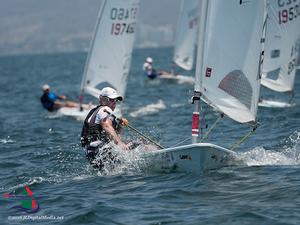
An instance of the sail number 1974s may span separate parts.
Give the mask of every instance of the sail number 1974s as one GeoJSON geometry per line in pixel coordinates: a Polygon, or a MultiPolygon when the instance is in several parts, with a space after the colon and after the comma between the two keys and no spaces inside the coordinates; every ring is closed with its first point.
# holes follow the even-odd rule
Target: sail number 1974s
{"type": "Polygon", "coordinates": [[[129,9],[123,8],[113,8],[111,9],[110,18],[113,22],[112,21],[111,31],[111,35],[117,35],[130,34],[134,33],[135,27],[136,22],[135,22],[137,14],[138,8],[127,8],[129,9]]]}

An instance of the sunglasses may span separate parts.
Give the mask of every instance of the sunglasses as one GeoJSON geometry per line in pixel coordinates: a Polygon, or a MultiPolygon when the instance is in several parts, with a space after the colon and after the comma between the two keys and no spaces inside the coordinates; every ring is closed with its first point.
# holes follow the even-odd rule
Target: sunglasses
{"type": "Polygon", "coordinates": [[[107,100],[112,103],[115,103],[119,100],[117,99],[113,99],[106,97],[107,100]]]}

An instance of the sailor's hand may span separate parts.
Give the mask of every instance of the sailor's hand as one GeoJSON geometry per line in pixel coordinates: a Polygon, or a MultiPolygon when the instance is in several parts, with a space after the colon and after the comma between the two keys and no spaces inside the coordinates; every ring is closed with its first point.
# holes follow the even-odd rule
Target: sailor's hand
{"type": "Polygon", "coordinates": [[[129,123],[127,119],[123,118],[122,118],[120,122],[121,125],[123,126],[127,126],[129,123]]]}
{"type": "Polygon", "coordinates": [[[63,95],[61,97],[64,101],[65,99],[66,101],[67,97],[63,95]]]}
{"type": "Polygon", "coordinates": [[[129,149],[128,145],[123,142],[121,142],[117,145],[123,150],[129,150],[129,149]]]}

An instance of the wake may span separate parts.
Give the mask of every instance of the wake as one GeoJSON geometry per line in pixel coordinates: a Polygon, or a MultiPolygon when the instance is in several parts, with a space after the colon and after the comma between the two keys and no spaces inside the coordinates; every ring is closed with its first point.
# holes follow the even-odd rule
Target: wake
{"type": "Polygon", "coordinates": [[[266,149],[262,147],[256,147],[249,151],[237,154],[237,160],[241,161],[248,166],[254,166],[277,165],[300,165],[300,132],[296,131],[288,137],[280,147],[276,149],[266,149]]]}
{"type": "Polygon", "coordinates": [[[138,117],[147,115],[154,114],[158,112],[167,108],[165,104],[162,100],[160,100],[156,103],[150,104],[142,107],[137,110],[130,113],[130,116],[133,117],[138,117]]]}

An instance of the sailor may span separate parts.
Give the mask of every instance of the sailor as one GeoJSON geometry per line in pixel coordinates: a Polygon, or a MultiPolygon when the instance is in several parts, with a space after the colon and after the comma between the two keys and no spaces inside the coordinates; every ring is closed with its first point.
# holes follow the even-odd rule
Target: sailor
{"type": "Polygon", "coordinates": [[[123,150],[127,150],[129,149],[128,145],[123,142],[120,136],[121,126],[129,125],[127,119],[123,118],[117,121],[113,114],[112,114],[115,108],[118,101],[122,101],[123,97],[114,89],[110,87],[106,87],[101,90],[99,98],[99,105],[91,110],[84,121],[81,136],[81,143],[83,147],[85,147],[87,157],[89,161],[94,167],[99,169],[103,169],[106,160],[110,160],[113,164],[116,160],[117,162],[116,156],[112,155],[111,148],[109,145],[110,141],[117,145],[123,150]],[[95,157],[100,154],[103,156],[100,160],[95,157]]]}
{"type": "Polygon", "coordinates": [[[148,78],[152,79],[156,78],[158,74],[157,73],[155,69],[153,67],[153,59],[151,57],[147,57],[146,60],[146,61],[143,65],[143,70],[145,74],[148,78]]]}
{"type": "Polygon", "coordinates": [[[53,92],[50,91],[50,87],[47,83],[42,86],[43,94],[40,99],[43,107],[49,111],[51,111],[49,112],[55,111],[62,107],[79,107],[79,104],[76,103],[71,101],[66,101],[67,97],[63,95],[58,95],[53,92]],[[63,101],[60,101],[61,100],[63,101]]]}

